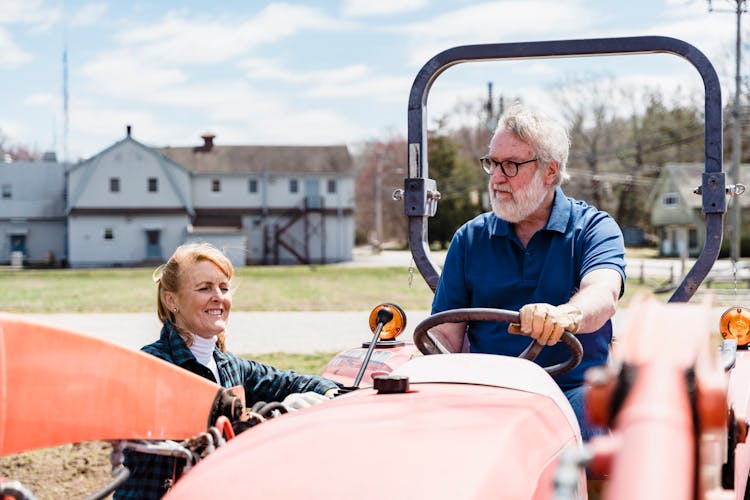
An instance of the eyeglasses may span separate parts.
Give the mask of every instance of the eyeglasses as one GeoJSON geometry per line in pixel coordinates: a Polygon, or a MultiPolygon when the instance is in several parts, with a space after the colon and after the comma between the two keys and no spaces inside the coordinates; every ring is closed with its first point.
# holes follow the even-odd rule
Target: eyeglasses
{"type": "Polygon", "coordinates": [[[537,161],[538,159],[536,158],[521,162],[517,162],[510,160],[496,161],[488,155],[480,158],[479,160],[483,169],[488,175],[492,175],[496,167],[499,166],[501,170],[506,177],[515,177],[518,173],[519,166],[537,161]]]}

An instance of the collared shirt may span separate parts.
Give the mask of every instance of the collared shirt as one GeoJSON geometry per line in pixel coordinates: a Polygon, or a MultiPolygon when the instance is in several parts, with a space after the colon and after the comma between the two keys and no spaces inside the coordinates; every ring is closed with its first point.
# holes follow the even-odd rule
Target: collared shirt
{"type": "MultiPolygon", "coordinates": [[[[230,388],[241,384],[245,388],[246,404],[249,408],[258,401],[282,401],[288,394],[311,391],[323,394],[329,389],[339,387],[335,382],[318,376],[299,374],[290,370],[279,370],[271,366],[238,357],[230,353],[222,353],[217,347],[213,353],[221,380],[218,382],[223,388],[230,388]]],[[[130,471],[130,478],[115,492],[114,499],[158,499],[167,493],[175,468],[175,458],[143,453],[126,450],[124,464],[130,471]]],[[[171,323],[165,321],[159,340],[142,348],[146,352],[213,381],[214,377],[210,369],[199,363],[176,331],[171,323]]]]}
{"type": "MultiPolygon", "coordinates": [[[[568,197],[557,187],[550,216],[545,227],[532,236],[526,247],[520,242],[511,225],[491,212],[482,214],[463,225],[455,234],[450,245],[433,302],[432,313],[468,307],[516,310],[529,303],[565,304],[577,290],[584,275],[594,270],[605,268],[616,270],[621,274],[624,292],[625,275],[624,242],[620,227],[607,213],[568,197]]],[[[507,322],[470,322],[467,332],[471,351],[516,356],[526,348],[529,338],[507,333],[507,322]]],[[[556,378],[557,383],[564,389],[581,385],[586,368],[606,363],[612,336],[612,325],[610,319],[596,332],[577,335],[584,349],[583,360],[577,368],[556,378]]],[[[563,343],[542,350],[536,362],[544,367],[567,360],[571,353],[563,343]]]]}

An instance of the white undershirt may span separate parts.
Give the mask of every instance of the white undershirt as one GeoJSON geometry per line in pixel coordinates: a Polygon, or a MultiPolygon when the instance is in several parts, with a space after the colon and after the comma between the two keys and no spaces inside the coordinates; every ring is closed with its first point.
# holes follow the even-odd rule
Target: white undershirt
{"type": "Polygon", "coordinates": [[[215,361],[213,355],[217,340],[216,336],[207,339],[193,334],[193,343],[189,348],[198,362],[210,369],[214,376],[217,383],[220,383],[220,379],[217,366],[215,361]]]}

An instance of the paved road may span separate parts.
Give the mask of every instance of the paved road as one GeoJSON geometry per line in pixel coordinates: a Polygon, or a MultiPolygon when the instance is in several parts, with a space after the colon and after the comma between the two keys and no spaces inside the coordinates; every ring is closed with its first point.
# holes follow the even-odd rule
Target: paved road
{"type": "MultiPolygon", "coordinates": [[[[339,351],[356,346],[373,338],[368,324],[370,311],[334,312],[231,312],[227,345],[230,351],[240,354],[279,352],[306,353],[339,351]]],[[[104,339],[129,348],[136,349],[155,340],[160,332],[160,324],[155,313],[134,313],[130,314],[33,314],[23,315],[27,319],[76,331],[104,339]]],[[[411,338],[414,326],[427,316],[427,311],[406,311],[407,321],[406,335],[411,338]]]]}
{"type": "MultiPolygon", "coordinates": [[[[232,352],[246,354],[276,352],[280,351],[297,353],[332,352],[343,350],[360,344],[372,337],[368,324],[369,310],[345,312],[232,312],[227,343],[232,352]]],[[[136,350],[156,338],[161,327],[155,313],[134,313],[130,314],[29,314],[26,318],[92,335],[136,350]]],[[[343,267],[380,265],[409,267],[413,262],[409,251],[386,251],[375,254],[366,249],[355,250],[353,262],[335,264],[343,267]]],[[[407,311],[407,327],[403,337],[411,339],[415,325],[428,316],[428,311],[407,311]]],[[[621,308],[613,319],[615,335],[621,335],[623,326],[627,319],[627,309],[621,308]]],[[[433,257],[438,265],[443,265],[445,252],[435,252],[433,257]]],[[[722,308],[716,308],[714,322],[717,327],[722,308]]]]}
{"type": "MultiPolygon", "coordinates": [[[[346,312],[235,312],[231,315],[227,345],[230,351],[240,354],[257,354],[273,352],[305,353],[326,352],[336,352],[360,345],[363,341],[369,341],[373,335],[368,326],[369,310],[346,312]]],[[[160,326],[155,313],[134,313],[130,314],[30,314],[23,317],[43,323],[73,330],[107,340],[135,350],[157,338],[160,326]]],[[[402,338],[411,339],[415,325],[428,316],[428,311],[407,311],[407,327],[402,338]]],[[[622,307],[613,318],[615,336],[622,336],[629,310],[622,307]]],[[[712,323],[718,329],[719,317],[724,308],[714,308],[712,323]]]]}

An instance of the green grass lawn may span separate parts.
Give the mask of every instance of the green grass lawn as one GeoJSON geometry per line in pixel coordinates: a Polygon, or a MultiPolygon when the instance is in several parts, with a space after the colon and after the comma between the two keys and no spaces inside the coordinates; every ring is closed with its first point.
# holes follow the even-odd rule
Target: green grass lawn
{"type": "MultiPolygon", "coordinates": [[[[432,293],[417,272],[410,287],[408,268],[358,268],[334,266],[275,266],[271,267],[245,267],[237,269],[234,281],[233,309],[237,311],[269,311],[368,310],[381,302],[393,302],[405,309],[427,309],[431,305],[432,293]]],[[[156,288],[151,279],[152,269],[144,268],[80,270],[76,269],[0,271],[1,311],[18,313],[151,312],[156,308],[156,288]]]]}
{"type": "MultiPolygon", "coordinates": [[[[238,311],[305,311],[338,310],[342,311],[369,310],[381,302],[393,302],[407,310],[411,309],[422,310],[429,309],[433,294],[416,270],[410,287],[409,269],[399,267],[384,267],[362,268],[334,266],[292,266],[254,267],[237,268],[234,284],[233,310],[238,311]]],[[[156,288],[151,279],[152,269],[147,268],[106,269],[0,270],[0,310],[15,313],[153,312],[156,306],[156,288]]],[[[642,291],[652,291],[653,287],[639,284],[636,280],[629,280],[620,306],[625,307],[632,296],[642,291]]],[[[661,294],[665,301],[670,294],[661,294]]]]}
{"type": "Polygon", "coordinates": [[[271,365],[282,370],[289,369],[297,371],[298,373],[313,374],[320,375],[327,364],[338,352],[306,354],[275,352],[277,353],[256,354],[243,354],[240,356],[271,365]]]}

